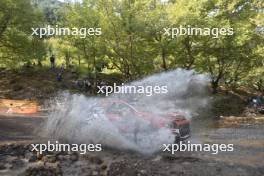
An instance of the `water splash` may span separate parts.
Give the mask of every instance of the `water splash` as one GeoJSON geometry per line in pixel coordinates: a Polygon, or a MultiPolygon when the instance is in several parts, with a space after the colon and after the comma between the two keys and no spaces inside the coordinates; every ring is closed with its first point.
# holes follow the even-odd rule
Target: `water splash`
{"type": "Polygon", "coordinates": [[[135,81],[125,85],[162,86],[167,85],[168,93],[164,94],[154,94],[150,97],[143,94],[113,94],[109,97],[105,98],[91,97],[86,97],[82,95],[63,93],[56,98],[55,103],[55,111],[51,113],[47,121],[44,131],[46,137],[70,143],[100,143],[103,145],[120,149],[128,149],[138,151],[144,153],[151,153],[160,149],[163,143],[172,143],[175,138],[168,127],[164,127],[154,130],[150,126],[150,122],[137,117],[134,113],[127,113],[121,121],[115,122],[109,116],[109,107],[102,105],[106,102],[116,99],[121,100],[135,108],[139,112],[148,112],[152,119],[161,118],[166,121],[166,114],[174,112],[180,112],[186,116],[186,118],[191,118],[198,109],[206,106],[207,102],[206,93],[209,79],[206,75],[198,74],[191,70],[176,69],[175,70],[153,75],[141,80],[135,81]],[[119,129],[125,128],[126,133],[119,129]],[[135,128],[137,132],[135,137],[135,128]]]}

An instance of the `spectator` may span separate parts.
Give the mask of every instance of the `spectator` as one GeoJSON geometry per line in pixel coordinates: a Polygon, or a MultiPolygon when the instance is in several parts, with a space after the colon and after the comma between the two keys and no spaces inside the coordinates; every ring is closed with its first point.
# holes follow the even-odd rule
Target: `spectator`
{"type": "Polygon", "coordinates": [[[255,98],[257,105],[259,106],[263,105],[264,101],[263,103],[263,99],[262,94],[258,94],[255,98]]]}
{"type": "Polygon", "coordinates": [[[50,58],[50,60],[51,68],[55,68],[55,56],[53,54],[50,58]]]}
{"type": "Polygon", "coordinates": [[[85,83],[81,80],[79,78],[76,82],[77,87],[80,89],[82,89],[84,85],[82,84],[85,83]]]}
{"type": "Polygon", "coordinates": [[[256,95],[258,96],[254,96],[250,98],[250,104],[251,104],[255,107],[257,107],[262,106],[264,102],[263,99],[262,95],[260,94],[256,95]]]}
{"type": "Polygon", "coordinates": [[[56,77],[57,81],[60,82],[62,81],[63,77],[64,70],[65,68],[64,64],[62,64],[58,73],[56,77]]]}
{"type": "Polygon", "coordinates": [[[90,81],[88,80],[84,80],[84,87],[86,91],[89,91],[91,89],[92,85],[90,81]]]}
{"type": "Polygon", "coordinates": [[[63,73],[65,69],[65,65],[63,63],[60,68],[60,72],[63,73]]]}
{"type": "Polygon", "coordinates": [[[60,71],[57,75],[57,81],[60,82],[62,81],[62,73],[60,71]]]}

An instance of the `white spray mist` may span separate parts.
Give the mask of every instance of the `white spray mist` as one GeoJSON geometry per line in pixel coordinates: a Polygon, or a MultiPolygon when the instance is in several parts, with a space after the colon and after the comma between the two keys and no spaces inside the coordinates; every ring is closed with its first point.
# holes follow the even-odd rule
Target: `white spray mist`
{"type": "Polygon", "coordinates": [[[175,138],[168,127],[164,127],[157,130],[149,129],[149,123],[137,117],[133,117],[135,114],[128,114],[129,118],[125,118],[122,123],[117,124],[109,118],[105,108],[101,103],[110,99],[121,99],[125,102],[131,105],[140,112],[148,112],[153,118],[158,117],[166,118],[166,114],[176,112],[181,112],[187,118],[191,118],[194,113],[200,108],[205,107],[207,103],[206,92],[209,79],[206,75],[198,74],[191,70],[177,69],[175,70],[153,75],[141,80],[136,81],[126,84],[126,86],[132,85],[155,86],[167,86],[168,93],[164,94],[152,94],[152,96],[147,96],[144,94],[113,94],[109,97],[105,98],[91,97],[86,97],[82,95],[72,95],[68,93],[64,93],[57,98],[54,105],[56,110],[50,114],[44,129],[44,135],[49,138],[70,143],[99,143],[105,146],[121,149],[128,149],[145,153],[151,153],[161,149],[163,143],[172,143],[175,138]],[[136,139],[132,131],[124,133],[120,130],[119,126],[129,129],[139,128],[136,139]]]}

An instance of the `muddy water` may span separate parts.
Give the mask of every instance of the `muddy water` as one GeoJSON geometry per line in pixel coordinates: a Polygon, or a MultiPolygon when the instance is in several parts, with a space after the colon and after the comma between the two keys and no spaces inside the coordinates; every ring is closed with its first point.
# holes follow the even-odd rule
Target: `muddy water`
{"type": "MultiPolygon", "coordinates": [[[[80,174],[81,170],[85,169],[92,172],[97,172],[97,169],[103,166],[108,169],[102,171],[108,173],[98,175],[128,175],[132,173],[136,176],[138,172],[142,175],[173,175],[196,176],[204,175],[209,176],[217,175],[222,176],[239,176],[243,175],[248,176],[252,175],[257,176],[264,176],[264,123],[251,123],[244,122],[240,124],[224,126],[211,119],[193,119],[192,124],[192,138],[190,139],[192,143],[229,144],[234,144],[234,152],[221,152],[215,155],[209,153],[193,152],[195,153],[185,152],[180,152],[174,155],[170,155],[166,153],[158,153],[151,156],[146,156],[131,152],[112,150],[107,150],[94,154],[80,157],[79,161],[74,163],[65,159],[58,161],[60,163],[63,175],[87,175],[87,173],[80,174]],[[103,165],[90,163],[89,159],[96,157],[103,161],[103,165]],[[94,166],[88,169],[88,166],[94,166]]],[[[0,144],[6,144],[10,142],[17,143],[22,143],[29,144],[36,140],[34,130],[40,126],[43,119],[35,118],[7,117],[0,117],[0,144]]],[[[4,165],[12,159],[12,169],[8,170],[4,169],[0,170],[0,175],[12,176],[23,171],[31,165],[43,164],[42,160],[24,165],[14,164],[13,161],[24,161],[18,157],[9,156],[8,152],[1,153],[5,151],[0,151],[0,164],[4,165]]],[[[56,163],[53,163],[53,164],[56,169],[56,163]]]]}
{"type": "Polygon", "coordinates": [[[7,116],[0,116],[0,144],[12,143],[17,142],[31,141],[35,139],[36,131],[42,123],[44,119],[40,117],[31,117],[13,116],[9,115],[7,116]]]}
{"type": "Polygon", "coordinates": [[[234,144],[234,152],[221,152],[216,155],[205,153],[202,154],[202,157],[213,159],[218,161],[222,161],[231,165],[241,165],[253,167],[264,167],[264,122],[251,122],[253,121],[245,122],[247,121],[239,122],[232,122],[230,121],[229,125],[222,125],[227,123],[223,121],[218,121],[207,119],[195,119],[192,124],[192,137],[191,141],[194,143],[209,143],[222,144],[220,143],[229,144],[234,144]]]}

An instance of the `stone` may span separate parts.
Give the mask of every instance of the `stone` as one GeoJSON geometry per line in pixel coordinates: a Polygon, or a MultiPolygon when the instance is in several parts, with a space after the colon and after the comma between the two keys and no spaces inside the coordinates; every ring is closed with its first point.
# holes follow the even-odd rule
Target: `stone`
{"type": "Polygon", "coordinates": [[[40,160],[42,159],[43,155],[44,154],[40,154],[38,151],[37,153],[37,159],[40,160]]]}
{"type": "Polygon", "coordinates": [[[47,155],[42,158],[43,162],[54,163],[56,162],[56,156],[52,155],[47,155]]]}
{"type": "Polygon", "coordinates": [[[92,171],[92,176],[96,176],[100,174],[99,173],[98,171],[92,171]]]}
{"type": "Polygon", "coordinates": [[[4,163],[0,163],[0,170],[4,170],[7,169],[7,168],[4,163]]]}
{"type": "Polygon", "coordinates": [[[106,170],[107,168],[107,164],[106,166],[105,164],[101,166],[102,171],[103,170],[106,170]]]}
{"type": "Polygon", "coordinates": [[[25,164],[22,160],[17,158],[18,159],[14,159],[11,163],[12,167],[11,165],[11,169],[16,168],[20,168],[24,166],[25,166],[25,164]]]}
{"type": "Polygon", "coordinates": [[[70,159],[73,163],[74,162],[78,161],[79,157],[77,153],[74,153],[70,155],[70,159]]]}
{"type": "Polygon", "coordinates": [[[36,155],[32,155],[28,160],[30,162],[36,162],[37,160],[37,156],[36,155]]]}
{"type": "Polygon", "coordinates": [[[36,155],[31,152],[26,152],[25,155],[25,159],[26,159],[30,162],[36,162],[38,158],[37,157],[36,155]]]}
{"type": "Polygon", "coordinates": [[[99,165],[103,163],[103,162],[99,157],[93,156],[95,157],[91,157],[90,160],[91,162],[99,165]]]}

